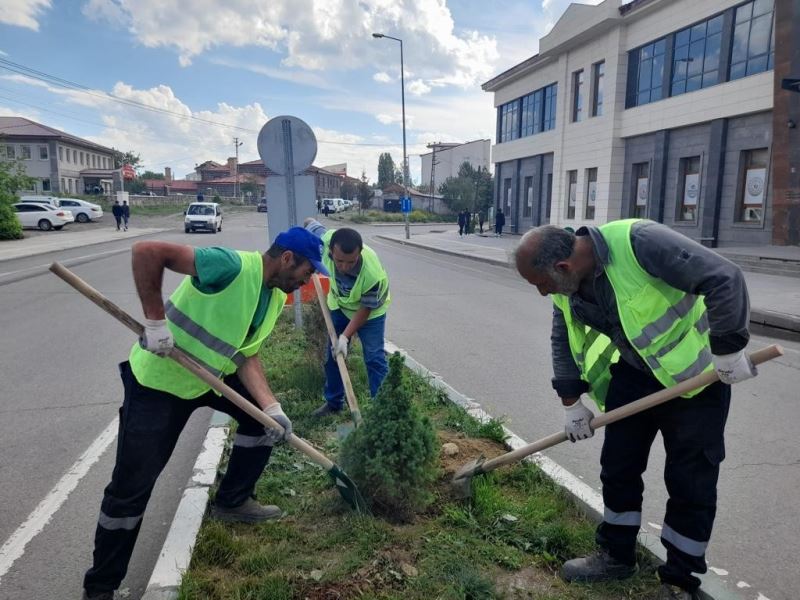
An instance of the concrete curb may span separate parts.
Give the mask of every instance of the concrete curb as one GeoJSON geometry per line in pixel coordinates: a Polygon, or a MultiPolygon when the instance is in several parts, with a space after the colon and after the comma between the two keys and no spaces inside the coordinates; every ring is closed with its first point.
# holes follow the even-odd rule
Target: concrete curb
{"type": "MultiPolygon", "coordinates": [[[[790,334],[800,334],[800,316],[755,307],[751,307],[750,322],[763,327],[784,331],[790,334]]],[[[373,237],[397,244],[410,246],[442,254],[454,256],[503,267],[510,268],[511,264],[509,260],[502,260],[489,257],[476,256],[408,240],[399,239],[379,234],[373,237]]]]}
{"type": "Polygon", "coordinates": [[[142,600],[172,600],[177,597],[183,574],[189,566],[194,545],[207,507],[210,487],[214,484],[228,433],[227,416],[221,413],[215,413],[212,419],[201,451],[194,465],[193,474],[184,491],[158,559],[152,573],[142,600]]]}
{"type": "MultiPolygon", "coordinates": [[[[601,495],[584,482],[549,458],[539,452],[524,459],[535,464],[556,483],[575,499],[584,510],[589,518],[598,523],[603,519],[603,504],[601,495]]],[[[432,386],[444,391],[452,402],[464,408],[468,414],[483,423],[490,421],[492,417],[480,407],[479,403],[455,390],[438,375],[414,360],[403,350],[387,340],[384,347],[387,353],[400,352],[404,357],[407,366],[420,375],[427,378],[432,386]]],[[[743,596],[728,588],[716,574],[710,572],[700,576],[702,582],[699,594],[701,600],[743,600],[743,596]]],[[[657,564],[666,562],[666,549],[661,545],[659,537],[641,529],[638,538],[639,544],[655,557],[657,564]]],[[[504,425],[504,430],[508,436],[504,445],[510,450],[515,450],[528,444],[504,425]]]]}

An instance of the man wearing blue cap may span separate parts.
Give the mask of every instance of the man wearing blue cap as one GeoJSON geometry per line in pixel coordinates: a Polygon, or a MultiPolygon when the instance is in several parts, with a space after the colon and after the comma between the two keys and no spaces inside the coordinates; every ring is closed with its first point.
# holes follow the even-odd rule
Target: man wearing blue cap
{"type": "Polygon", "coordinates": [[[328,275],[321,261],[321,240],[303,228],[295,227],[279,234],[267,253],[245,252],[216,247],[200,248],[159,241],[140,241],[132,246],[132,272],[145,317],[145,332],[120,367],[125,393],[120,415],[117,455],[111,481],[105,490],[95,535],[94,563],[84,576],[84,599],[110,600],[124,578],[150,494],[193,410],[207,406],[231,415],[239,423],[226,473],[222,478],[211,514],[219,520],[254,523],[281,517],[282,511],[276,506],[259,504],[252,496],[257,481],[268,461],[273,445],[292,435],[292,424],[271,391],[258,356],[261,345],[273,329],[285,303],[286,296],[308,281],[315,271],[328,275]],[[260,424],[167,356],[174,345],[180,348],[279,423],[283,434],[260,424]],[[166,269],[187,275],[165,304],[162,295],[162,278],[166,269]]]}

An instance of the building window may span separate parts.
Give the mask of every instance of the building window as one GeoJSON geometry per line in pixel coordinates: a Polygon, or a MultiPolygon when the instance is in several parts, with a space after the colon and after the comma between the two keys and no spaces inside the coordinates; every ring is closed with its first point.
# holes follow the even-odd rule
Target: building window
{"type": "Polygon", "coordinates": [[[604,61],[593,64],[593,85],[592,108],[591,116],[602,116],[603,112],[603,86],[605,65],[604,61]]]}
{"type": "Polygon", "coordinates": [[[573,73],[572,82],[573,88],[572,122],[578,122],[583,119],[584,91],[584,70],[580,70],[573,73]]]}
{"type": "Polygon", "coordinates": [[[64,159],[63,154],[63,147],[59,146],[58,147],[58,157],[59,161],[63,162],[64,159]]]}
{"type": "Polygon", "coordinates": [[[595,219],[595,211],[597,187],[597,168],[591,168],[586,170],[586,190],[585,219],[595,219]]]}
{"type": "Polygon", "coordinates": [[[693,91],[719,83],[719,66],[723,16],[720,15],[714,18],[677,32],[674,36],[673,70],[671,92],[673,96],[693,91]]]}
{"type": "Polygon", "coordinates": [[[506,142],[519,138],[519,100],[515,100],[500,107],[501,116],[500,135],[500,142],[506,142]]]}
{"type": "Polygon", "coordinates": [[[554,129],[556,124],[556,111],[557,89],[557,84],[552,84],[544,88],[544,106],[543,127],[543,131],[546,131],[554,129]]]}
{"type": "Polygon", "coordinates": [[[504,189],[503,196],[506,213],[510,215],[511,210],[512,196],[512,181],[509,177],[504,180],[504,189]]]}
{"type": "Polygon", "coordinates": [[[730,74],[729,80],[733,80],[772,69],[774,61],[774,53],[773,0],[756,0],[738,7],[736,11],[732,47],[730,74]]]}
{"type": "Polygon", "coordinates": [[[79,164],[78,161],[78,153],[77,151],[73,149],[72,154],[73,161],[75,164],[79,164]]]}
{"type": "Polygon", "coordinates": [[[539,133],[542,129],[543,90],[537,90],[537,91],[522,98],[521,136],[528,136],[539,133]]]}
{"type": "Polygon", "coordinates": [[[637,163],[633,165],[632,177],[634,202],[632,204],[631,216],[635,218],[645,218],[647,213],[647,206],[649,194],[649,163],[645,162],[643,163],[637,163]]]}
{"type": "Polygon", "coordinates": [[[92,168],[96,168],[96,155],[93,155],[92,153],[91,158],[92,168]]]}
{"type": "Polygon", "coordinates": [[[68,190],[71,194],[73,191],[73,181],[72,179],[68,179],[68,190]]]}
{"type": "Polygon", "coordinates": [[[700,193],[700,178],[701,156],[680,158],[679,180],[680,182],[679,192],[677,221],[682,222],[695,223],[697,220],[697,211],[700,193]]]}
{"type": "Polygon", "coordinates": [[[11,145],[7,145],[3,148],[5,148],[5,157],[8,159],[12,160],[16,159],[16,151],[15,146],[11,145]]]}
{"type": "Polygon", "coordinates": [[[765,210],[768,149],[763,148],[743,151],[741,157],[741,181],[737,215],[737,222],[755,223],[762,224],[765,210]]]}
{"type": "Polygon", "coordinates": [[[63,194],[66,190],[65,184],[65,180],[62,176],[62,178],[60,178],[60,187],[59,191],[63,194]]]}
{"type": "Polygon", "coordinates": [[[24,160],[30,160],[32,157],[31,151],[31,147],[28,145],[21,145],[20,148],[20,158],[24,160]]]}
{"type": "Polygon", "coordinates": [[[631,67],[631,73],[633,77],[631,95],[627,106],[639,106],[662,99],[662,82],[664,69],[665,39],[661,39],[640,48],[629,53],[629,59],[631,67]]]}
{"type": "Polygon", "coordinates": [[[42,180],[42,190],[43,192],[47,192],[51,191],[50,179],[48,178],[42,180]]]}
{"type": "Polygon", "coordinates": [[[577,170],[567,171],[567,184],[568,193],[567,212],[566,219],[574,219],[576,210],[577,186],[577,170]]]}
{"type": "Polygon", "coordinates": [[[39,146],[39,159],[42,160],[48,160],[49,156],[48,147],[46,146],[39,146]]]}
{"type": "Polygon", "coordinates": [[[552,189],[553,177],[552,173],[548,173],[547,178],[546,196],[545,217],[549,221],[551,215],[552,193],[552,189]]]}
{"type": "Polygon", "coordinates": [[[81,166],[84,165],[84,153],[82,150],[79,154],[80,161],[79,163],[81,166]]]}
{"type": "Polygon", "coordinates": [[[533,177],[526,177],[524,181],[525,197],[525,201],[523,207],[523,217],[530,217],[532,212],[534,191],[533,188],[533,177]]]}

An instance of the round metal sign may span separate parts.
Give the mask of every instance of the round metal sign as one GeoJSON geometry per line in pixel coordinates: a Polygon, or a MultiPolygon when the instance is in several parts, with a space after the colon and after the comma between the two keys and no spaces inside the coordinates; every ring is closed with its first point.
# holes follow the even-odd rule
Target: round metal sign
{"type": "Polygon", "coordinates": [[[278,175],[299,174],[303,172],[312,165],[317,153],[317,144],[315,135],[309,126],[299,118],[291,116],[278,116],[271,119],[264,125],[259,134],[257,144],[259,154],[266,167],[278,175]]]}

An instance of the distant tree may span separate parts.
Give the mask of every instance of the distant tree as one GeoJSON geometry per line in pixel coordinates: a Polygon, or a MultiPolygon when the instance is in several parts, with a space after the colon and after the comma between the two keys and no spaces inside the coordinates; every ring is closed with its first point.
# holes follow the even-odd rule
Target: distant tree
{"type": "Polygon", "coordinates": [[[165,180],[165,175],[162,173],[153,172],[149,170],[145,170],[140,176],[142,179],[161,180],[165,180]]]}
{"type": "Polygon", "coordinates": [[[147,191],[147,186],[145,182],[142,178],[137,178],[132,180],[125,183],[125,190],[131,194],[140,194],[147,191]]]}
{"type": "Polygon", "coordinates": [[[241,194],[242,193],[247,197],[247,192],[251,192],[251,197],[257,197],[259,193],[259,187],[254,177],[246,177],[244,183],[243,181],[240,185],[241,194]]]}
{"type": "Polygon", "coordinates": [[[349,179],[345,179],[342,183],[340,190],[340,194],[343,199],[349,200],[353,200],[356,196],[358,192],[358,186],[349,179]]]}
{"type": "Polygon", "coordinates": [[[460,177],[449,177],[439,186],[439,193],[442,195],[444,203],[454,212],[459,212],[466,209],[473,210],[475,198],[475,187],[471,179],[460,177]]]}
{"type": "Polygon", "coordinates": [[[366,210],[371,208],[374,196],[374,189],[369,185],[367,177],[364,171],[362,171],[361,181],[358,186],[357,194],[360,210],[366,210]]]}
{"type": "Polygon", "coordinates": [[[380,155],[378,163],[378,187],[382,189],[396,182],[396,167],[390,153],[387,152],[380,155]]]}
{"type": "Polygon", "coordinates": [[[14,210],[11,205],[18,200],[16,193],[20,190],[30,189],[33,184],[33,179],[27,176],[22,161],[11,162],[0,159],[0,240],[22,239],[22,228],[14,210]]]}
{"type": "Polygon", "coordinates": [[[141,158],[139,154],[132,151],[123,152],[112,147],[114,167],[116,169],[120,168],[125,164],[129,164],[136,169],[141,164],[141,158]]]}
{"type": "Polygon", "coordinates": [[[439,191],[448,207],[455,212],[467,209],[471,211],[486,211],[493,201],[494,178],[484,167],[476,170],[469,162],[464,162],[460,165],[457,177],[450,177],[440,186],[439,191]]]}

